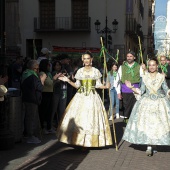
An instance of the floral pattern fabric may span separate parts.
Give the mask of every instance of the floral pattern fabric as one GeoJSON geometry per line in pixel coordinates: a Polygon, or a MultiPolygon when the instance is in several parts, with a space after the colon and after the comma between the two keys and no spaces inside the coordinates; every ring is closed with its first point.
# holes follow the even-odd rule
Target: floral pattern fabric
{"type": "MultiPolygon", "coordinates": [[[[87,96],[84,92],[77,92],[67,107],[65,111],[63,119],[60,126],[59,127],[57,133],[58,140],[64,143],[82,146],[87,147],[102,147],[108,145],[112,145],[112,139],[107,114],[102,101],[100,97],[96,91],[92,90],[87,96]]],[[[83,68],[82,68],[78,70],[76,76],[75,74],[77,88],[81,86],[81,81],[84,80],[95,80],[95,86],[96,88],[101,86],[102,84],[100,80],[101,76],[101,74],[98,69],[92,68],[92,72],[84,72],[83,68]]]]}
{"type": "Polygon", "coordinates": [[[163,75],[159,73],[157,73],[156,77],[154,80],[150,77],[150,73],[143,76],[143,81],[140,90],[140,98],[138,94],[137,99],[138,99],[134,106],[123,136],[123,139],[131,143],[138,144],[159,145],[170,145],[170,102],[168,98],[169,89],[168,88],[163,75]]]}

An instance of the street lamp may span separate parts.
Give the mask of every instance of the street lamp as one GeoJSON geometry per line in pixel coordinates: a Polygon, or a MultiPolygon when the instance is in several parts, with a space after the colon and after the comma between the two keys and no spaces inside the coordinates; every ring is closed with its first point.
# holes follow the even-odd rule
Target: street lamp
{"type": "Polygon", "coordinates": [[[107,42],[107,40],[109,37],[109,40],[112,40],[112,37],[110,36],[108,37],[108,33],[109,35],[112,33],[116,33],[116,32],[118,28],[118,22],[115,18],[114,21],[112,23],[113,27],[112,31],[109,27],[108,29],[107,22],[108,24],[107,15],[106,17],[105,24],[105,28],[101,30],[100,29],[100,24],[101,24],[99,20],[96,20],[95,24],[94,22],[95,26],[95,30],[96,30],[98,34],[105,34],[105,43],[106,41],[105,45],[107,49],[107,43],[110,44],[112,44],[111,41],[107,42]]]}

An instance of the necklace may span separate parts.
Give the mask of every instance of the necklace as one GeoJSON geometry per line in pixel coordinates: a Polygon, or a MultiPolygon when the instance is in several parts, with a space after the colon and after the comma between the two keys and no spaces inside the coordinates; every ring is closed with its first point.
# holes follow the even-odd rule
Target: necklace
{"type": "Polygon", "coordinates": [[[150,76],[152,80],[156,78],[156,76],[150,76]]]}
{"type": "Polygon", "coordinates": [[[157,75],[158,74],[151,74],[150,72],[150,77],[151,79],[155,79],[157,75]]]}
{"type": "Polygon", "coordinates": [[[92,68],[86,69],[85,67],[84,70],[85,72],[89,72],[93,69],[92,68]]]}

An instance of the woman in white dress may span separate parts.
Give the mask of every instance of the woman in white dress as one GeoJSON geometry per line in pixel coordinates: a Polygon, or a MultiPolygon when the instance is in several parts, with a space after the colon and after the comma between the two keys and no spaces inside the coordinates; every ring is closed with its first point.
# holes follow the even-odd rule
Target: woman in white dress
{"type": "Polygon", "coordinates": [[[129,81],[125,82],[126,86],[132,89],[137,98],[137,101],[134,106],[130,117],[123,136],[123,139],[131,143],[136,144],[141,144],[148,145],[146,152],[148,156],[152,156],[153,152],[153,145],[170,145],[170,102],[169,100],[170,90],[169,90],[165,80],[165,75],[158,73],[158,60],[154,58],[149,60],[148,67],[149,65],[148,72],[142,78],[142,83],[140,89],[134,88],[129,81]]]}
{"type": "Polygon", "coordinates": [[[67,77],[63,76],[59,77],[60,80],[67,82],[74,87],[78,89],[77,93],[75,95],[69,104],[66,109],[62,120],[57,131],[58,140],[64,143],[85,147],[103,147],[107,145],[112,145],[112,139],[108,120],[106,111],[102,101],[99,95],[96,91],[95,88],[105,89],[109,89],[110,85],[108,82],[106,85],[103,85],[100,80],[102,76],[98,69],[92,67],[92,62],[93,58],[91,52],[87,52],[82,55],[82,59],[84,67],[80,68],[77,72],[75,76],[76,81],[75,83],[69,80],[67,77]]]}

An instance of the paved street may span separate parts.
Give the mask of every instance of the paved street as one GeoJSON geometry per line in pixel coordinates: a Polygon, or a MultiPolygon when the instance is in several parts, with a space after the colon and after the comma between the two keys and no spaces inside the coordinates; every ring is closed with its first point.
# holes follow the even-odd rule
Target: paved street
{"type": "MultiPolygon", "coordinates": [[[[117,152],[114,146],[109,148],[96,149],[92,149],[87,151],[82,151],[78,148],[74,148],[61,143],[57,141],[55,135],[47,135],[43,136],[42,143],[37,145],[33,144],[27,144],[24,139],[21,143],[16,143],[14,149],[4,151],[0,151],[0,170],[38,170],[36,169],[45,170],[107,170],[170,170],[170,146],[164,146],[158,147],[158,153],[151,157],[147,157],[145,153],[146,146],[141,146],[133,145],[121,140],[121,139],[125,125],[121,119],[115,121],[115,125],[116,129],[118,146],[119,150],[117,152]]],[[[111,129],[113,129],[112,126],[111,124],[111,129]]]]}

